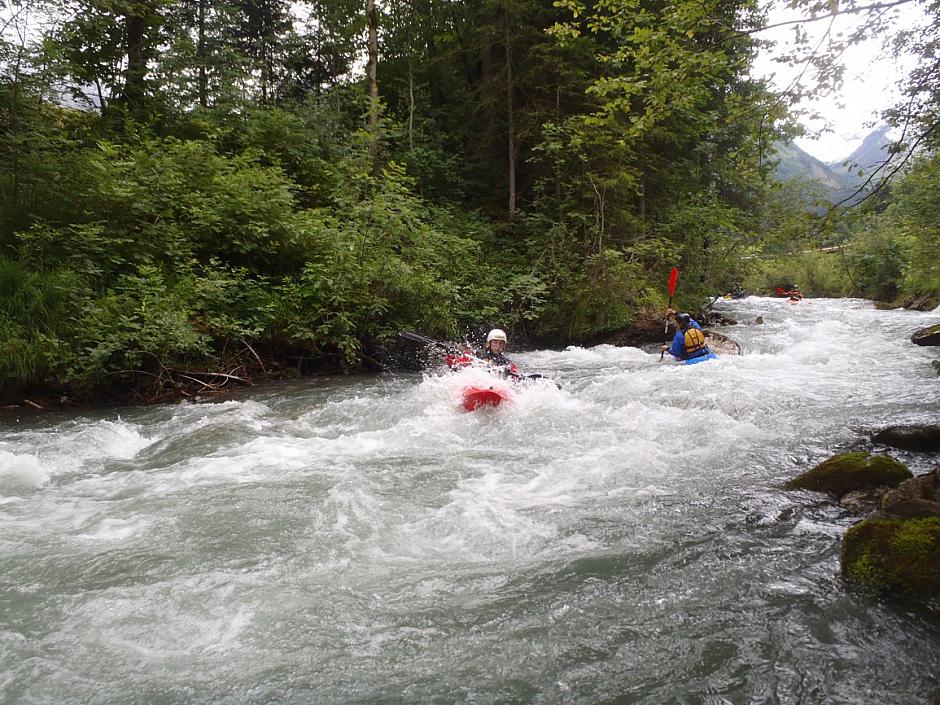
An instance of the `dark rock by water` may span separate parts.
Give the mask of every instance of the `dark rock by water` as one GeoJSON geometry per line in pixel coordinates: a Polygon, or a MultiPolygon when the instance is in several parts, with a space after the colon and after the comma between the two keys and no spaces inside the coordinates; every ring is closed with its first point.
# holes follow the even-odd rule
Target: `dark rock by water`
{"type": "Polygon", "coordinates": [[[878,510],[885,495],[891,488],[880,486],[851,491],[842,496],[838,502],[839,506],[847,510],[860,515],[872,514],[878,510]]]}
{"type": "Polygon", "coordinates": [[[910,470],[902,463],[888,456],[880,455],[872,455],[864,451],[858,451],[841,454],[833,457],[788,482],[785,488],[791,490],[802,489],[829,493],[840,498],[852,491],[881,486],[895,486],[913,476],[910,470]]]}
{"type": "Polygon", "coordinates": [[[915,518],[940,517],[940,465],[931,472],[905,481],[896,487],[886,492],[880,503],[880,514],[886,517],[897,518],[915,518]]]}
{"type": "Polygon", "coordinates": [[[710,330],[703,331],[708,345],[713,351],[719,355],[738,355],[742,352],[740,344],[733,340],[723,335],[710,330]]]}
{"type": "Polygon", "coordinates": [[[872,441],[899,449],[922,452],[940,452],[940,425],[907,425],[888,427],[877,432],[872,435],[872,441]]]}
{"type": "Polygon", "coordinates": [[[914,332],[911,337],[911,341],[917,345],[926,346],[936,346],[940,345],[940,324],[936,324],[914,332]]]}
{"type": "Polygon", "coordinates": [[[845,577],[879,591],[925,597],[940,596],[940,517],[903,520],[886,518],[867,519],[852,527],[844,537],[841,554],[841,569],[845,577]]]}
{"type": "Polygon", "coordinates": [[[737,320],[729,317],[720,312],[712,310],[703,311],[697,316],[693,316],[701,326],[731,326],[739,324],[737,320]]]}
{"type": "Polygon", "coordinates": [[[637,347],[641,345],[662,341],[671,334],[663,331],[665,319],[662,313],[649,309],[638,312],[631,326],[614,331],[592,335],[580,340],[573,340],[572,343],[587,347],[602,344],[637,347]]]}

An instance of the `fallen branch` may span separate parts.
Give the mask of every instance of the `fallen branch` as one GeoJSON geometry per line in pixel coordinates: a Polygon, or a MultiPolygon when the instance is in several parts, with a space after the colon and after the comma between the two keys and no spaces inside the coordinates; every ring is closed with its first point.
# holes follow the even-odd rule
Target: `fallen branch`
{"type": "Polygon", "coordinates": [[[263,362],[260,357],[252,347],[246,342],[244,342],[245,347],[248,349],[258,363],[265,377],[269,376],[268,375],[266,368],[263,362]]]}
{"type": "Polygon", "coordinates": [[[230,374],[214,372],[186,371],[171,370],[171,373],[191,379],[191,377],[185,377],[188,375],[193,375],[207,377],[222,378],[226,380],[233,380],[250,386],[254,386],[251,380],[246,378],[230,374]]]}
{"type": "Polygon", "coordinates": [[[205,388],[210,389],[214,391],[218,391],[218,386],[200,380],[182,373],[178,372],[176,374],[183,379],[187,379],[191,381],[201,385],[205,388]]]}

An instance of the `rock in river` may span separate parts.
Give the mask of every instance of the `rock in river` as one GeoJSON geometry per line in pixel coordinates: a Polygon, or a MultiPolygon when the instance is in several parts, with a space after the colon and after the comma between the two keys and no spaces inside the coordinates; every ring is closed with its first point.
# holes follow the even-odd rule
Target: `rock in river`
{"type": "Polygon", "coordinates": [[[802,489],[829,493],[839,498],[852,491],[873,487],[897,485],[914,476],[903,463],[885,455],[871,455],[863,450],[838,455],[831,458],[786,483],[786,489],[802,489]]]}
{"type": "Polygon", "coordinates": [[[872,435],[872,441],[899,449],[922,452],[940,452],[940,426],[934,425],[908,425],[906,426],[896,426],[888,427],[877,432],[872,435]]]}
{"type": "Polygon", "coordinates": [[[914,344],[925,346],[936,346],[940,345],[940,324],[936,324],[916,331],[911,335],[911,340],[914,344]]]}

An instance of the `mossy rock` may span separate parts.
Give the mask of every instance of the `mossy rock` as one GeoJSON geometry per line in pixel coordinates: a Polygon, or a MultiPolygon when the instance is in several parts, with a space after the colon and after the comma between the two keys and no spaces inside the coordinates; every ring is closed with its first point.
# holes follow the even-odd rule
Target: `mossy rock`
{"type": "Polygon", "coordinates": [[[881,592],[901,594],[928,598],[940,596],[940,518],[921,518],[917,519],[869,519],[853,526],[844,537],[841,555],[842,576],[881,592]]]}
{"type": "Polygon", "coordinates": [[[850,492],[871,487],[888,486],[895,486],[914,476],[903,463],[888,456],[880,455],[871,455],[863,450],[834,456],[790,481],[786,484],[786,490],[802,489],[829,493],[839,498],[850,492]]]}

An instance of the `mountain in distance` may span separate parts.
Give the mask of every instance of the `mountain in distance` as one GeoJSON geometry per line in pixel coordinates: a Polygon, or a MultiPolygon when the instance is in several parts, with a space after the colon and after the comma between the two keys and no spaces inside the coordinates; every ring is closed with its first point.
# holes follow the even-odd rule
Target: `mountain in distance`
{"type": "MultiPolygon", "coordinates": [[[[834,172],[848,178],[849,182],[856,187],[868,179],[872,173],[890,159],[889,148],[893,140],[889,136],[890,126],[882,125],[866,136],[861,145],[852,152],[845,160],[830,163],[826,165],[834,172]]],[[[879,176],[883,175],[879,171],[879,176]]]]}
{"type": "Polygon", "coordinates": [[[817,182],[821,188],[823,196],[832,203],[838,203],[848,198],[853,202],[861,198],[864,194],[855,192],[888,157],[888,148],[892,141],[888,134],[890,127],[882,125],[878,127],[866,136],[861,145],[852,152],[846,159],[826,164],[791,142],[775,144],[776,153],[775,158],[779,160],[774,173],[774,178],[779,181],[787,181],[793,179],[817,182]]]}
{"type": "Polygon", "coordinates": [[[776,152],[774,158],[778,160],[773,177],[777,181],[783,182],[793,180],[817,182],[819,189],[819,196],[834,204],[852,196],[856,188],[856,183],[847,171],[837,171],[808,153],[793,142],[785,143],[779,142],[774,145],[776,152]]]}
{"type": "Polygon", "coordinates": [[[779,181],[786,181],[796,178],[804,180],[814,180],[818,182],[829,190],[838,190],[849,185],[845,173],[841,173],[811,155],[793,142],[785,143],[779,142],[774,145],[776,153],[773,157],[779,161],[774,172],[774,178],[779,181]]]}

